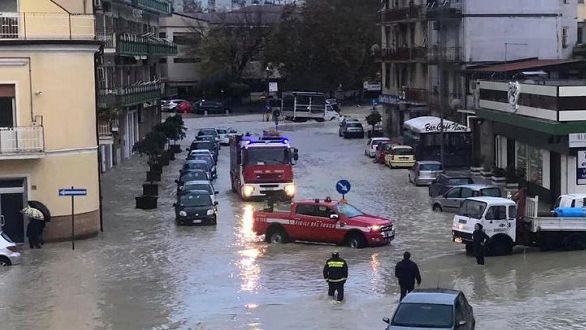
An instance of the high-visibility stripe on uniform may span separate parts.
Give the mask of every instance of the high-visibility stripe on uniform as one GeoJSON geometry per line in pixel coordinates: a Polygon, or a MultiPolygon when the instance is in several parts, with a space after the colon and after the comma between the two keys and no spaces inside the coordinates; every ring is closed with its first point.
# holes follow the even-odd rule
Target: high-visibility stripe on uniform
{"type": "Polygon", "coordinates": [[[334,279],[329,279],[326,281],[331,282],[340,282],[345,281],[348,279],[346,278],[340,278],[342,279],[338,279],[332,280],[334,279]]]}
{"type": "Polygon", "coordinates": [[[328,267],[343,268],[345,263],[342,261],[330,261],[326,264],[328,264],[328,267]]]}

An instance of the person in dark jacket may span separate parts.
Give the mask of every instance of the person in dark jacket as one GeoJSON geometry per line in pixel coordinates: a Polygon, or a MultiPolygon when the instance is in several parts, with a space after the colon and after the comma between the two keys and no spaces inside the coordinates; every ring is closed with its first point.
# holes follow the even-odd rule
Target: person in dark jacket
{"type": "Polygon", "coordinates": [[[31,219],[28,224],[27,227],[26,234],[28,238],[30,247],[32,249],[37,248],[41,248],[40,242],[39,239],[39,233],[40,229],[38,224],[39,220],[31,219]]]}
{"type": "Polygon", "coordinates": [[[323,271],[323,275],[327,282],[329,287],[328,294],[331,297],[335,297],[334,296],[337,291],[337,301],[342,301],[344,297],[344,285],[347,279],[348,273],[348,267],[346,261],[340,257],[338,252],[333,253],[331,258],[326,261],[323,271]]]}
{"type": "Polygon", "coordinates": [[[410,260],[411,255],[410,252],[405,252],[403,256],[404,257],[402,261],[398,262],[395,268],[395,277],[399,278],[398,279],[401,293],[400,301],[406,296],[406,294],[414,290],[415,281],[417,281],[418,287],[421,283],[421,278],[419,269],[416,263],[410,260]]]}
{"type": "Polygon", "coordinates": [[[476,258],[477,264],[481,265],[485,265],[484,256],[484,246],[486,241],[488,241],[489,237],[483,230],[483,227],[480,223],[475,224],[475,229],[472,235],[473,243],[473,248],[474,254],[476,258]]]}

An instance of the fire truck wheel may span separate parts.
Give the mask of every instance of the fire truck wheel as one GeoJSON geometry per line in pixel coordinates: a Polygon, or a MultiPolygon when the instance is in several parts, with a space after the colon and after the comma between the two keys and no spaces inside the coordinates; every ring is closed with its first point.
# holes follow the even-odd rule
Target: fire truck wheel
{"type": "Polygon", "coordinates": [[[266,238],[267,242],[268,242],[272,244],[280,244],[287,243],[289,239],[287,234],[284,229],[283,229],[279,227],[272,227],[267,231],[266,238]]]}
{"type": "Polygon", "coordinates": [[[363,235],[359,233],[353,233],[348,237],[347,242],[347,246],[353,248],[359,249],[365,247],[366,243],[366,241],[363,235]]]}

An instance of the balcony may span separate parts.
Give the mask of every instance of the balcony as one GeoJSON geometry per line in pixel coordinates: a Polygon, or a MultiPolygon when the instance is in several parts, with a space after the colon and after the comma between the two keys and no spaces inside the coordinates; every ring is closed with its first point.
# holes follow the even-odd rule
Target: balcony
{"type": "Polygon", "coordinates": [[[427,101],[427,97],[428,93],[426,89],[416,88],[402,88],[399,94],[399,99],[404,102],[420,104],[425,104],[427,101]]]}
{"type": "Polygon", "coordinates": [[[423,6],[416,6],[412,5],[410,6],[401,8],[397,8],[387,9],[382,11],[381,19],[383,23],[388,23],[406,21],[422,19],[424,16],[422,15],[423,9],[422,11],[423,6]]]}
{"type": "Polygon", "coordinates": [[[42,158],[44,155],[44,132],[42,126],[32,126],[30,127],[4,127],[0,128],[0,159],[29,159],[42,158]]]}
{"type": "Polygon", "coordinates": [[[172,15],[172,8],[171,3],[165,0],[132,0],[133,5],[141,9],[155,13],[163,15],[172,15]]]}
{"type": "Polygon", "coordinates": [[[94,19],[93,15],[82,15],[62,13],[42,13],[20,12],[16,13],[10,12],[0,12],[0,41],[17,39],[26,40],[93,40],[95,36],[94,27],[94,19]]]}
{"type": "Polygon", "coordinates": [[[105,51],[106,52],[116,53],[123,56],[172,56],[177,54],[177,45],[162,39],[151,37],[146,37],[125,33],[118,34],[114,33],[98,33],[96,38],[104,43],[105,51]]]}
{"type": "Polygon", "coordinates": [[[444,20],[452,20],[461,19],[462,15],[462,1],[438,0],[428,0],[427,5],[426,16],[428,20],[435,20],[439,21],[444,20]]]}
{"type": "Polygon", "coordinates": [[[101,108],[106,108],[120,106],[131,106],[150,101],[156,100],[161,98],[162,83],[154,82],[148,82],[140,85],[116,88],[104,88],[98,90],[98,106],[101,108]]]}
{"type": "Polygon", "coordinates": [[[424,47],[410,47],[406,48],[382,48],[382,57],[383,61],[425,61],[427,53],[427,49],[424,47]]]}
{"type": "Polygon", "coordinates": [[[445,47],[433,46],[427,49],[427,58],[429,63],[439,63],[441,62],[456,63],[461,61],[460,51],[460,47],[445,47]]]}

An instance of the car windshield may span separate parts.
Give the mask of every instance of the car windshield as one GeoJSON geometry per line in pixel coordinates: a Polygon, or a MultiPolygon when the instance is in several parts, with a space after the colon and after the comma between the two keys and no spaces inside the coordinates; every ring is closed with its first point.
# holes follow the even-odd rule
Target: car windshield
{"type": "Polygon", "coordinates": [[[384,143],[388,143],[388,140],[374,140],[372,143],[373,146],[377,146],[384,143]]]}
{"type": "Polygon", "coordinates": [[[179,181],[183,182],[190,181],[202,180],[206,180],[210,179],[207,176],[206,172],[202,171],[192,171],[194,172],[189,172],[181,176],[179,181]]]}
{"type": "Polygon", "coordinates": [[[210,206],[213,204],[209,195],[197,194],[188,194],[180,197],[180,204],[184,206],[190,207],[205,206],[210,206]]]}
{"type": "Polygon", "coordinates": [[[401,303],[398,307],[391,323],[391,325],[402,327],[433,328],[451,328],[453,325],[453,306],[449,305],[418,303],[401,303]]]}
{"type": "Polygon", "coordinates": [[[202,154],[196,154],[194,155],[190,155],[187,160],[199,160],[204,161],[209,164],[212,165],[213,161],[212,157],[208,155],[202,154]]]}
{"type": "Polygon", "coordinates": [[[420,170],[425,171],[437,171],[441,170],[441,165],[439,164],[422,164],[421,163],[420,170]]]}
{"type": "Polygon", "coordinates": [[[219,129],[217,130],[218,134],[226,134],[227,132],[227,130],[223,129],[219,129]]]}
{"type": "Polygon", "coordinates": [[[360,216],[365,214],[363,212],[351,205],[346,203],[341,203],[337,205],[336,205],[335,209],[336,209],[338,213],[342,214],[344,217],[349,218],[360,216]]]}
{"type": "Polygon", "coordinates": [[[447,181],[449,185],[462,185],[474,183],[473,182],[471,178],[451,178],[447,180],[447,181]]]}
{"type": "Polygon", "coordinates": [[[206,135],[210,135],[215,136],[217,135],[217,131],[214,129],[203,129],[198,132],[198,136],[206,135]]]}
{"type": "Polygon", "coordinates": [[[501,192],[499,188],[495,187],[493,187],[489,188],[481,189],[481,195],[484,196],[497,197],[501,197],[501,192]]]}
{"type": "Polygon", "coordinates": [[[202,135],[197,137],[198,140],[207,141],[213,141],[215,140],[214,136],[208,135],[202,135]]]}
{"type": "Polygon", "coordinates": [[[195,162],[189,162],[184,165],[185,170],[186,169],[204,170],[207,171],[208,169],[209,168],[207,163],[195,162]]]}
{"type": "Polygon", "coordinates": [[[203,184],[200,183],[196,184],[186,184],[183,189],[185,191],[190,191],[197,190],[206,191],[210,194],[212,194],[214,193],[210,184],[203,184]]]}
{"type": "Polygon", "coordinates": [[[211,150],[215,148],[215,144],[209,141],[198,141],[200,142],[196,142],[192,143],[192,148],[197,149],[204,149],[211,150]]]}
{"type": "Polygon", "coordinates": [[[267,165],[286,164],[290,164],[290,157],[288,148],[282,147],[262,147],[258,148],[251,148],[247,149],[246,156],[246,164],[251,165],[267,165]]]}
{"type": "Polygon", "coordinates": [[[363,126],[359,123],[351,122],[346,124],[348,125],[346,126],[351,127],[361,127],[363,126]]]}
{"type": "Polygon", "coordinates": [[[393,154],[398,155],[413,155],[413,149],[411,148],[397,148],[393,150],[393,154]]]}

